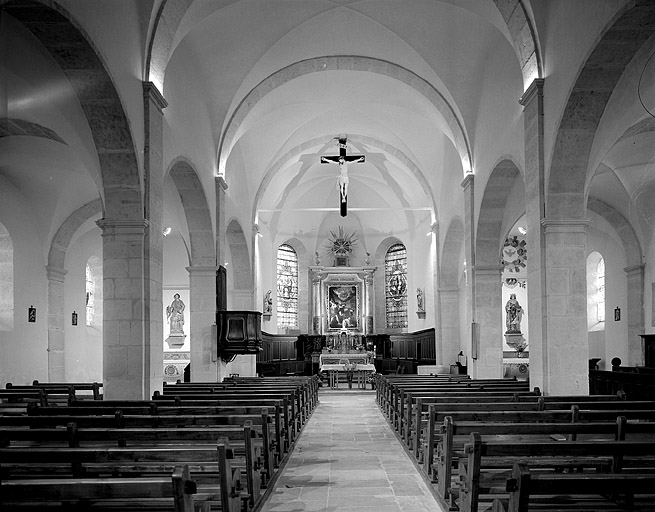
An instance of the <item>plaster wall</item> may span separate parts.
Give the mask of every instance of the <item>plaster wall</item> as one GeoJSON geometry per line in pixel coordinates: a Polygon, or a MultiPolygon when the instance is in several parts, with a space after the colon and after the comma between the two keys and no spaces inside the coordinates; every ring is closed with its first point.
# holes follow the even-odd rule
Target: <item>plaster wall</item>
{"type": "Polygon", "coordinates": [[[627,282],[626,275],[623,269],[626,267],[626,257],[623,247],[611,226],[604,219],[588,211],[588,216],[593,220],[587,231],[587,245],[586,256],[595,251],[601,254],[605,262],[605,321],[603,330],[589,332],[589,358],[601,358],[599,368],[608,370],[612,368],[610,362],[613,357],[618,357],[627,365],[629,360],[628,347],[627,282]],[[614,310],[618,306],[621,311],[621,318],[618,322],[614,320],[614,310]]]}
{"type": "Polygon", "coordinates": [[[0,221],[5,226],[11,237],[14,249],[14,331],[0,331],[0,386],[4,387],[7,382],[15,384],[29,384],[36,379],[43,381],[48,380],[47,361],[47,303],[48,291],[45,264],[42,255],[44,253],[35,218],[30,208],[27,207],[21,194],[8,180],[0,175],[0,221]],[[35,323],[28,323],[28,309],[32,305],[37,310],[35,323]]]}
{"type": "MultiPolygon", "coordinates": [[[[65,292],[64,297],[65,370],[66,380],[70,382],[103,382],[102,312],[102,297],[96,296],[94,303],[99,321],[94,322],[91,327],[86,325],[85,311],[86,305],[86,265],[92,255],[102,261],[102,242],[100,228],[93,228],[72,241],[67,250],[65,266],[67,272],[64,283],[65,292]],[[78,316],[78,322],[76,326],[72,326],[72,314],[74,310],[78,316]]],[[[102,288],[102,274],[94,277],[100,280],[100,288],[102,288]]]]}

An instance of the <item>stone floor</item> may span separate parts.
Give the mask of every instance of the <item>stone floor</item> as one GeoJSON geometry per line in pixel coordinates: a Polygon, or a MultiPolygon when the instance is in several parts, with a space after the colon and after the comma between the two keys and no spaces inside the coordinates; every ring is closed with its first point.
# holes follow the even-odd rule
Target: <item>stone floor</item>
{"type": "Polygon", "coordinates": [[[275,481],[274,486],[259,509],[265,512],[327,511],[415,512],[422,511],[438,512],[442,511],[427,485],[380,411],[375,401],[375,391],[320,389],[319,394],[320,403],[303,430],[294,450],[275,481]]]}

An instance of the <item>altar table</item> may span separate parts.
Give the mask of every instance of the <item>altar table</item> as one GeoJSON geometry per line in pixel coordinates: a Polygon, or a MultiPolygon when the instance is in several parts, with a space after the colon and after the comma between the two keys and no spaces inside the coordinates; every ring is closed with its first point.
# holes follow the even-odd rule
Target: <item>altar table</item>
{"type": "Polygon", "coordinates": [[[340,372],[347,373],[346,365],[354,365],[353,374],[353,380],[357,379],[357,385],[359,389],[366,389],[366,384],[369,374],[375,372],[375,368],[374,364],[368,362],[368,354],[346,353],[336,353],[332,354],[321,354],[319,357],[319,363],[320,371],[328,373],[330,387],[334,389],[338,388],[339,376],[340,372]]]}

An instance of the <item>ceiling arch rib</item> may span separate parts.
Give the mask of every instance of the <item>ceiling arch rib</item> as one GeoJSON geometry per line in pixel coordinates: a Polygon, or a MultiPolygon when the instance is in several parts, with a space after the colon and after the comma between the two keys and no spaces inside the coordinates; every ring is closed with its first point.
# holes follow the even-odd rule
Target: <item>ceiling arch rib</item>
{"type": "Polygon", "coordinates": [[[538,51],[538,46],[535,37],[532,25],[527,15],[523,1],[519,0],[493,0],[506,23],[512,39],[512,44],[517,56],[523,77],[524,91],[531,85],[535,78],[543,78],[543,72],[541,58],[538,51]]]}
{"type": "Polygon", "coordinates": [[[399,81],[409,86],[427,99],[443,117],[450,131],[447,135],[453,143],[459,155],[465,175],[473,170],[472,157],[468,140],[462,124],[454,109],[430,83],[414,73],[400,66],[383,60],[360,56],[327,56],[300,61],[278,71],[266,78],[245,95],[228,121],[219,144],[218,157],[219,174],[224,175],[228,158],[238,139],[241,126],[255,105],[273,90],[298,77],[313,73],[342,70],[367,72],[386,76],[399,81]]]}

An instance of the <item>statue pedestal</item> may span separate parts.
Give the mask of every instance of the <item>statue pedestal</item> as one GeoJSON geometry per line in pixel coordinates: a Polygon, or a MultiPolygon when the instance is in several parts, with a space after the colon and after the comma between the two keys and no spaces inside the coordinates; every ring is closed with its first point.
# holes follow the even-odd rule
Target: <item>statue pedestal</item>
{"type": "Polygon", "coordinates": [[[181,348],[184,344],[186,336],[187,335],[183,334],[171,333],[168,338],[164,341],[169,344],[169,348],[181,348]]]}
{"type": "Polygon", "coordinates": [[[511,347],[519,353],[518,347],[526,347],[526,341],[524,337],[521,333],[512,333],[506,332],[504,336],[506,340],[507,345],[511,347]]]}

